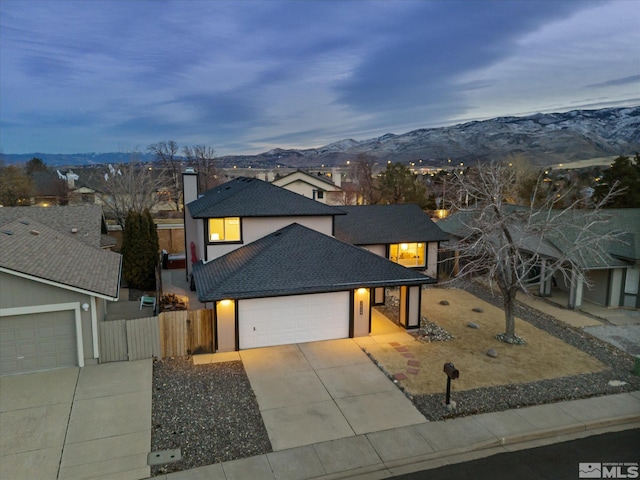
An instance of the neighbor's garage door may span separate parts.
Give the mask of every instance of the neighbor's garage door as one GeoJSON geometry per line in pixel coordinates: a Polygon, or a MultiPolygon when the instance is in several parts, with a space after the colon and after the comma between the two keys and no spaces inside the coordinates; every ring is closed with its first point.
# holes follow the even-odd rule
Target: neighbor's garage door
{"type": "Polygon", "coordinates": [[[239,300],[239,348],[243,349],[342,338],[346,338],[349,334],[349,292],[344,292],[244,300],[239,300]]]}
{"type": "Polygon", "coordinates": [[[0,374],[4,375],[77,365],[74,311],[60,311],[56,312],[20,315],[0,318],[0,374]]]}

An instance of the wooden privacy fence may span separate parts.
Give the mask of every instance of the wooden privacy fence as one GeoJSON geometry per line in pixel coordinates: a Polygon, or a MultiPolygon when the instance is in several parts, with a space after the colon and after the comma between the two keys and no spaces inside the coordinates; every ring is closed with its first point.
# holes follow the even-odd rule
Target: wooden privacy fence
{"type": "Polygon", "coordinates": [[[152,317],[128,320],[116,320],[101,322],[99,328],[100,363],[119,361],[135,360],[154,357],[161,358],[175,356],[182,356],[203,353],[214,353],[213,316],[211,310],[199,310],[197,311],[185,311],[163,312],[156,317],[152,317]]]}
{"type": "Polygon", "coordinates": [[[119,361],[134,360],[156,357],[161,357],[160,340],[157,317],[148,317],[139,319],[106,321],[99,324],[100,356],[100,363],[119,361]]]}
{"type": "Polygon", "coordinates": [[[195,310],[193,311],[183,311],[163,312],[159,315],[160,337],[161,349],[164,357],[190,355],[204,353],[213,353],[214,349],[213,334],[213,310],[195,310]]]}

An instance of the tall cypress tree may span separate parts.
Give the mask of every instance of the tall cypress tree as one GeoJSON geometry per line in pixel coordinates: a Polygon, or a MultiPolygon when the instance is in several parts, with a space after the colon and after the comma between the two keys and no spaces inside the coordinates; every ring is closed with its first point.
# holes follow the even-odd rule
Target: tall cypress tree
{"type": "Polygon", "coordinates": [[[142,214],[135,212],[129,212],[126,218],[123,239],[123,246],[121,252],[123,256],[123,275],[130,287],[145,290],[151,290],[155,288],[155,268],[158,262],[158,254],[159,244],[156,227],[149,211],[145,210],[142,214]]]}

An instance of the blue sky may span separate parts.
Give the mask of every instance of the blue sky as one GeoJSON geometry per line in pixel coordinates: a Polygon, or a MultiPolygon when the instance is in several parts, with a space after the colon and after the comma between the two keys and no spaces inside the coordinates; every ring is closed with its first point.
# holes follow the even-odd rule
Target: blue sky
{"type": "Polygon", "coordinates": [[[362,140],[385,134],[502,116],[640,104],[640,2],[636,0],[589,1],[573,0],[336,1],[313,0],[209,1],[205,0],[155,1],[131,0],[125,1],[3,0],[0,4],[0,153],[62,153],[127,151],[171,138],[182,145],[208,145],[220,155],[257,153],[274,148],[311,148],[347,138],[362,140]]]}

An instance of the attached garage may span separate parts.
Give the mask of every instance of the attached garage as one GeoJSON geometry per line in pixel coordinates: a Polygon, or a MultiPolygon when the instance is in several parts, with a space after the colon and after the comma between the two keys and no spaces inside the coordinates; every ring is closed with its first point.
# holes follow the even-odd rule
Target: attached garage
{"type": "Polygon", "coordinates": [[[0,317],[0,375],[19,373],[78,365],[75,314],[73,310],[67,310],[5,317],[0,317]]]}
{"type": "Polygon", "coordinates": [[[310,295],[295,295],[283,297],[250,299],[238,301],[239,348],[243,349],[343,338],[349,337],[349,292],[335,292],[310,295]]]}
{"type": "MultiPolygon", "coordinates": [[[[382,295],[385,287],[399,286],[419,293],[421,285],[436,282],[432,278],[404,267],[359,247],[347,244],[311,229],[294,223],[243,247],[211,261],[196,263],[192,269],[199,301],[213,303],[216,351],[222,352],[243,349],[353,337],[368,335],[371,328],[371,305],[375,292],[382,295]]],[[[419,325],[419,304],[407,300],[404,325],[409,328],[419,325]]]]}
{"type": "Polygon", "coordinates": [[[6,375],[96,363],[99,356],[98,321],[103,318],[106,308],[106,301],[114,301],[118,299],[121,264],[121,258],[119,254],[85,244],[70,233],[61,232],[28,219],[21,219],[1,226],[0,239],[0,375],[6,375]]]}

